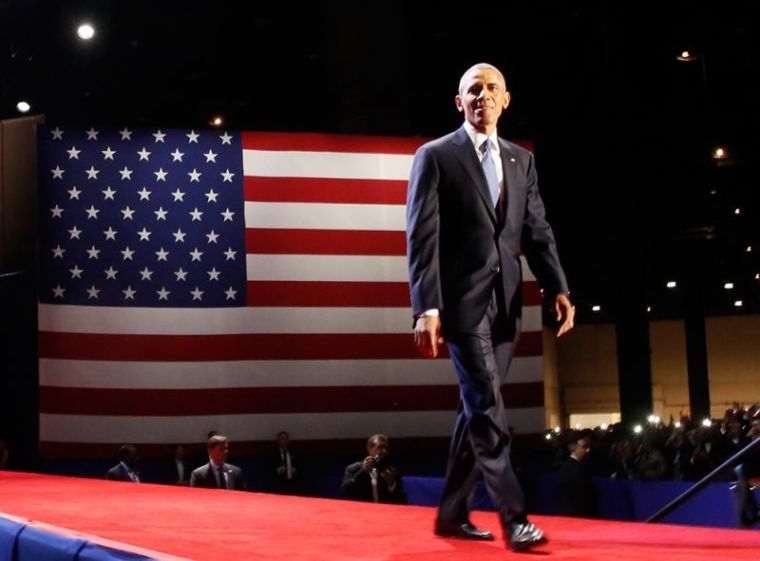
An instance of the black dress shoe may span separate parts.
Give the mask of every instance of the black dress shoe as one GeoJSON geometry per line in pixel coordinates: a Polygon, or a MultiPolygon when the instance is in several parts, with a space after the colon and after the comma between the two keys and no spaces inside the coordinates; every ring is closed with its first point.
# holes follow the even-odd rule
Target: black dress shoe
{"type": "Polygon", "coordinates": [[[435,525],[435,534],[439,536],[460,538],[461,539],[491,541],[495,539],[492,533],[478,528],[468,521],[463,523],[459,523],[455,522],[438,520],[435,525]]]}
{"type": "Polygon", "coordinates": [[[514,551],[523,551],[533,546],[549,542],[541,530],[531,523],[526,522],[522,523],[512,524],[509,529],[508,536],[508,548],[514,551]]]}

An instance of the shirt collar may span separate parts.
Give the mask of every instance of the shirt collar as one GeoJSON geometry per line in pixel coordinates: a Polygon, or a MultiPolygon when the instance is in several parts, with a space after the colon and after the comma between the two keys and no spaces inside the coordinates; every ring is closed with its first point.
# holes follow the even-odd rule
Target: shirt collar
{"type": "Polygon", "coordinates": [[[492,134],[488,136],[478,131],[467,121],[464,122],[464,127],[476,150],[479,150],[480,145],[487,139],[492,141],[491,150],[495,149],[497,154],[500,154],[500,149],[498,139],[497,131],[495,128],[492,134]]]}

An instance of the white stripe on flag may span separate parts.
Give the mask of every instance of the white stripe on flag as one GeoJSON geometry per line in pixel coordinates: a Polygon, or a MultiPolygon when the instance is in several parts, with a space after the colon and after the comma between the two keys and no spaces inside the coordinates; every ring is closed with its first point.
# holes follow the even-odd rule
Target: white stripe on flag
{"type": "MultiPolygon", "coordinates": [[[[236,441],[269,440],[284,427],[298,440],[319,439],[365,438],[369,434],[380,432],[397,437],[450,437],[456,414],[452,411],[381,412],[301,413],[168,417],[138,417],[40,414],[40,440],[50,442],[69,442],[72,435],[77,435],[77,442],[90,443],[136,442],[141,443],[192,442],[198,441],[211,429],[217,430],[236,441]]],[[[508,420],[517,433],[541,432],[544,428],[544,407],[510,410],[508,420]]]]}
{"type": "MultiPolygon", "coordinates": [[[[408,276],[406,258],[402,256],[311,255],[284,254],[280,255],[262,254],[247,254],[247,279],[262,281],[325,281],[368,282],[408,282],[408,276]]],[[[522,256],[523,281],[533,281],[535,278],[522,256]]]]}
{"type": "Polygon", "coordinates": [[[405,205],[316,203],[256,202],[245,202],[245,224],[249,228],[357,230],[405,231],[405,205]]]}
{"type": "MultiPolygon", "coordinates": [[[[102,388],[123,389],[185,389],[265,387],[383,386],[388,385],[444,385],[457,384],[450,360],[401,359],[397,360],[310,360],[207,362],[128,362],[46,359],[40,359],[40,385],[50,387],[102,388]]],[[[507,380],[510,384],[543,381],[542,356],[514,358],[507,380]]]]}
{"type": "Polygon", "coordinates": [[[247,149],[242,151],[244,176],[328,178],[395,180],[408,180],[413,158],[412,155],[365,153],[320,152],[302,151],[264,151],[247,149]]]}
{"type": "MultiPolygon", "coordinates": [[[[185,309],[91,307],[48,304],[38,304],[39,331],[79,333],[154,335],[211,335],[257,333],[409,333],[411,338],[412,328],[411,314],[408,308],[319,308],[315,307],[297,308],[259,308],[251,307],[229,308],[185,309]],[[120,317],[118,322],[112,321],[115,316],[120,317]]],[[[532,306],[523,309],[523,331],[541,331],[541,306],[532,306]]]]}

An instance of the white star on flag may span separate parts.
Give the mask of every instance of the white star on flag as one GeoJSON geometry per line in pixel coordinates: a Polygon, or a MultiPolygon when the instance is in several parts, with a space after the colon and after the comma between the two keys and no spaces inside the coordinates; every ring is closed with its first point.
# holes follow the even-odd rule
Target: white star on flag
{"type": "Polygon", "coordinates": [[[101,151],[101,152],[104,156],[104,160],[114,160],[114,157],[113,157],[116,153],[116,151],[112,150],[110,146],[107,146],[106,150],[101,151]]]}
{"type": "Polygon", "coordinates": [[[91,129],[87,131],[85,131],[87,135],[87,140],[97,140],[97,137],[99,133],[99,131],[95,130],[92,126],[91,129]]]}
{"type": "Polygon", "coordinates": [[[131,131],[125,127],[122,131],[118,131],[121,136],[121,140],[131,140],[132,131],[131,131]]]}
{"type": "Polygon", "coordinates": [[[56,166],[56,168],[52,170],[50,170],[53,175],[52,174],[53,179],[63,179],[63,174],[66,172],[58,166],[56,166]]]}
{"type": "Polygon", "coordinates": [[[137,151],[137,153],[140,157],[140,161],[149,161],[149,156],[153,153],[149,151],[148,152],[144,146],[140,151],[137,151]]]}
{"type": "Polygon", "coordinates": [[[76,279],[81,279],[81,274],[84,272],[83,269],[78,268],[78,267],[76,264],[73,269],[68,269],[71,274],[71,279],[78,278],[76,279]]]}
{"type": "Polygon", "coordinates": [[[81,150],[76,149],[76,147],[72,145],[71,149],[67,150],[67,152],[69,155],[69,159],[79,159],[78,155],[81,153],[81,150]]]}
{"type": "Polygon", "coordinates": [[[155,136],[155,141],[156,143],[160,142],[163,143],[165,142],[164,137],[165,139],[166,134],[159,130],[155,133],[153,133],[154,138],[155,136]]]}

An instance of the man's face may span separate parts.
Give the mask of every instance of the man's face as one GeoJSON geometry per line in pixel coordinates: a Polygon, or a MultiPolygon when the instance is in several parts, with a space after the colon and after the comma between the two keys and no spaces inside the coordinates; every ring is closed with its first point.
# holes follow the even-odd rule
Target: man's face
{"type": "Polygon", "coordinates": [[[466,120],[480,132],[486,132],[486,129],[495,126],[501,113],[509,105],[510,95],[497,71],[487,68],[474,70],[467,74],[462,82],[462,89],[455,99],[458,110],[464,112],[466,120]]]}
{"type": "Polygon", "coordinates": [[[374,443],[372,447],[368,452],[370,456],[379,456],[381,459],[387,456],[389,452],[389,444],[387,440],[383,439],[375,439],[374,443]]]}
{"type": "Polygon", "coordinates": [[[590,451],[590,445],[588,441],[582,439],[578,441],[578,444],[574,451],[574,454],[578,460],[583,460],[590,451]]]}
{"type": "Polygon", "coordinates": [[[277,440],[279,448],[284,450],[288,448],[289,442],[289,435],[286,433],[280,433],[282,434],[278,435],[277,440]]]}
{"type": "Polygon", "coordinates": [[[228,454],[229,448],[229,444],[226,442],[218,444],[209,450],[209,456],[214,463],[218,464],[222,464],[226,462],[228,454]]]}

